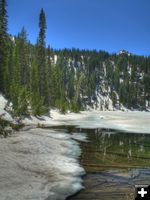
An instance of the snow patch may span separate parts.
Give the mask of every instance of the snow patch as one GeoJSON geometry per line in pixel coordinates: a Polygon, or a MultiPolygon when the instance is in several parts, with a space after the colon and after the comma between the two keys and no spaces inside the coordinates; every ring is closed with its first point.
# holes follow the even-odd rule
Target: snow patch
{"type": "MultiPolygon", "coordinates": [[[[83,111],[79,113],[69,113],[65,114],[65,115],[60,113],[56,110],[52,110],[51,113],[51,117],[53,118],[45,118],[45,120],[41,121],[37,119],[34,122],[38,123],[47,127],[56,126],[66,125],[70,126],[70,125],[79,127],[80,128],[100,128],[113,129],[137,133],[150,133],[150,125],[149,121],[150,117],[150,112],[130,111],[122,112],[124,111],[99,111],[93,110],[87,111],[83,111]]],[[[26,121],[27,120],[23,121],[28,125],[30,124],[30,120],[26,121]]]]}
{"type": "Polygon", "coordinates": [[[0,152],[1,156],[0,163],[0,167],[1,171],[0,176],[0,194],[1,200],[11,199],[12,200],[17,200],[15,199],[24,200],[26,199],[39,200],[49,199],[54,200],[64,200],[68,196],[78,191],[83,188],[82,183],[82,179],[79,177],[84,174],[84,169],[79,166],[78,162],[78,158],[81,152],[77,142],[71,139],[71,135],[61,132],[50,130],[36,129],[32,129],[27,131],[22,131],[18,134],[16,134],[12,137],[5,139],[0,139],[0,152]]]}

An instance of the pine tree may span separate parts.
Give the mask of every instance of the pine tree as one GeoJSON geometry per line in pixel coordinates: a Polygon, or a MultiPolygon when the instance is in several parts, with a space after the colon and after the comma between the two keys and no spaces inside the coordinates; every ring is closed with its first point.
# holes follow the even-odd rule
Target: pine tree
{"type": "Polygon", "coordinates": [[[47,81],[47,85],[48,97],[47,96],[48,100],[47,98],[48,104],[49,105],[51,105],[51,98],[52,84],[52,79],[51,81],[52,77],[51,79],[52,74],[52,70],[51,57],[51,51],[50,46],[48,46],[47,53],[47,67],[46,72],[47,78],[46,76],[47,81]]]}
{"type": "Polygon", "coordinates": [[[30,105],[31,103],[32,114],[36,116],[37,115],[46,114],[44,113],[48,111],[47,108],[42,104],[44,104],[44,100],[43,97],[40,96],[38,84],[38,76],[37,61],[35,55],[32,60],[31,67],[31,72],[30,89],[30,105]]]}
{"type": "Polygon", "coordinates": [[[46,28],[46,19],[45,14],[43,9],[42,8],[40,13],[39,20],[39,28],[40,28],[38,40],[38,56],[37,54],[38,58],[37,57],[38,61],[38,67],[39,83],[39,91],[41,96],[45,98],[45,102],[46,100],[45,96],[46,98],[47,93],[45,85],[46,77],[46,54],[45,49],[46,43],[45,45],[45,40],[46,34],[45,36],[46,28]]]}
{"type": "Polygon", "coordinates": [[[0,0],[0,89],[3,93],[4,91],[4,74],[5,68],[7,64],[7,48],[8,50],[7,45],[8,41],[7,30],[7,23],[8,25],[7,18],[7,11],[6,9],[7,5],[6,0],[0,0]]]}
{"type": "Polygon", "coordinates": [[[17,40],[18,42],[19,56],[20,67],[21,83],[23,86],[28,86],[29,84],[30,75],[29,70],[30,65],[29,60],[29,50],[27,38],[27,33],[24,27],[23,27],[21,31],[18,35],[17,40]]]}
{"type": "Polygon", "coordinates": [[[7,97],[10,98],[10,88],[12,83],[13,77],[13,69],[12,64],[13,66],[13,60],[14,46],[12,42],[10,42],[8,52],[7,61],[4,71],[4,92],[7,97]]]}

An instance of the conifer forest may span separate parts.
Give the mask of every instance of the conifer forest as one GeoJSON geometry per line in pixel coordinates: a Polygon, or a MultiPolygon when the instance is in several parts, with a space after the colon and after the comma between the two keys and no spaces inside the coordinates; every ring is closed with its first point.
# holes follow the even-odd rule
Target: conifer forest
{"type": "Polygon", "coordinates": [[[65,113],[68,110],[75,112],[89,108],[93,108],[101,110],[110,109],[110,103],[114,109],[120,109],[122,106],[129,109],[146,110],[150,103],[150,56],[143,56],[135,55],[130,52],[123,50],[118,53],[111,54],[104,51],[80,49],[55,49],[48,44],[46,44],[46,31],[47,27],[46,20],[46,14],[42,8],[36,23],[39,25],[39,31],[36,44],[32,44],[28,39],[28,32],[24,26],[17,35],[10,35],[8,31],[8,21],[9,13],[7,13],[7,0],[0,0],[0,92],[6,96],[10,103],[12,103],[12,114],[16,116],[22,116],[32,114],[36,116],[45,113],[52,108],[57,108],[65,113]]]}

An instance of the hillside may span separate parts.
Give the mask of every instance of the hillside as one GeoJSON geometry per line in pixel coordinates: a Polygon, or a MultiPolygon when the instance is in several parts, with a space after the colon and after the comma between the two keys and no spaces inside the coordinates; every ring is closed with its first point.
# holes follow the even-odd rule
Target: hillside
{"type": "Polygon", "coordinates": [[[135,110],[148,110],[150,105],[150,98],[149,94],[150,86],[150,57],[137,56],[125,51],[121,51],[115,54],[110,54],[104,51],[71,49],[56,50],[48,48],[47,50],[45,47],[45,59],[44,86],[42,90],[43,94],[40,94],[39,88],[40,80],[38,76],[38,65],[36,60],[37,52],[36,46],[32,45],[19,36],[11,41],[10,39],[11,47],[10,55],[12,60],[8,66],[8,70],[7,79],[13,81],[6,95],[13,103],[14,107],[14,111],[18,110],[15,114],[28,114],[28,110],[34,114],[39,114],[43,112],[46,112],[47,108],[58,108],[63,112],[70,110],[77,112],[81,110],[93,109],[98,110],[124,110],[128,109],[135,110]]]}
{"type": "Polygon", "coordinates": [[[15,116],[39,115],[47,113],[51,108],[57,108],[63,112],[69,110],[76,112],[89,109],[104,110],[124,110],[129,109],[144,110],[148,110],[150,105],[150,57],[138,56],[123,50],[115,54],[110,54],[104,51],[90,50],[68,49],[55,50],[46,45],[45,39],[46,37],[46,18],[44,10],[42,8],[39,17],[39,33],[37,39],[37,43],[33,45],[28,39],[26,29],[23,27],[21,31],[15,36],[11,36],[7,31],[7,4],[5,0],[2,4],[0,12],[1,18],[0,25],[0,56],[1,60],[0,65],[0,91],[12,104],[12,114],[15,116]]]}
{"type": "Polygon", "coordinates": [[[149,108],[149,94],[150,84],[149,80],[150,74],[150,58],[141,56],[134,55],[125,51],[122,54],[122,51],[117,54],[110,55],[109,53],[101,51],[81,51],[77,49],[69,50],[65,49],[54,53],[57,54],[57,62],[55,61],[55,67],[59,70],[61,74],[59,78],[63,80],[63,90],[69,102],[75,101],[80,106],[85,109],[91,108],[101,110],[105,110],[126,109],[124,108],[133,109],[137,109],[141,110],[149,108]]]}

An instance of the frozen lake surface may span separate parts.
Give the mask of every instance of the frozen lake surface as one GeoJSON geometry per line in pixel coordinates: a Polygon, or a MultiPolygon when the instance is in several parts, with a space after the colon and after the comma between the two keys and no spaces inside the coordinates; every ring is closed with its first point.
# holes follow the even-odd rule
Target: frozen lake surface
{"type": "Polygon", "coordinates": [[[52,126],[71,125],[76,126],[80,128],[102,128],[120,130],[128,132],[137,133],[150,133],[150,112],[143,112],[135,111],[131,112],[113,111],[84,111],[78,114],[72,113],[70,113],[65,115],[61,114],[56,111],[52,110],[51,112],[51,116],[52,118],[45,117],[44,116],[42,121],[40,121],[34,118],[30,119],[26,119],[25,122],[26,124],[37,123],[42,124],[46,126],[52,126]]]}

